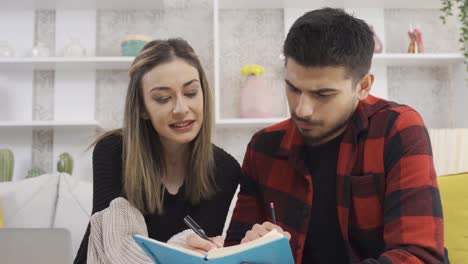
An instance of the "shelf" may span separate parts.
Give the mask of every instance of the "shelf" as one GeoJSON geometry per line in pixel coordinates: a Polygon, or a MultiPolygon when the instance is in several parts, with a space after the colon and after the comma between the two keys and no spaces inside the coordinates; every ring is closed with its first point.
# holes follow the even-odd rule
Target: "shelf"
{"type": "Polygon", "coordinates": [[[96,121],[0,121],[0,128],[30,128],[53,127],[90,127],[101,128],[100,124],[96,121]]]}
{"type": "Polygon", "coordinates": [[[317,0],[313,1],[307,0],[254,0],[256,1],[248,0],[238,0],[234,1],[230,0],[219,0],[219,9],[255,9],[288,8],[315,8],[325,6],[333,7],[356,8],[430,8],[441,9],[441,0],[415,0],[411,1],[403,0],[317,0]]]}
{"type": "Polygon", "coordinates": [[[82,0],[78,1],[72,0],[17,0],[13,1],[3,1],[2,5],[2,9],[7,10],[19,10],[42,9],[44,10],[51,9],[84,10],[89,9],[117,9],[138,10],[159,9],[164,8],[164,0],[131,0],[133,1],[125,0],[82,0]]]}
{"type": "Polygon", "coordinates": [[[250,127],[263,126],[267,126],[283,121],[287,119],[287,117],[283,117],[285,118],[264,118],[266,119],[258,118],[239,118],[221,119],[216,121],[216,127],[219,128],[229,128],[250,127]]]}
{"type": "MultiPolygon", "coordinates": [[[[77,70],[84,69],[86,70],[93,69],[104,70],[102,69],[128,70],[135,57],[117,57],[48,57],[26,58],[0,58],[0,70],[51,70],[60,69],[77,70]]],[[[447,65],[459,63],[463,63],[464,59],[463,55],[455,53],[439,54],[406,54],[375,54],[373,64],[382,64],[392,66],[419,65],[423,66],[432,65],[447,65]]]]}
{"type": "MultiPolygon", "coordinates": [[[[439,9],[441,6],[441,0],[415,0],[411,1],[403,0],[316,0],[314,1],[306,0],[238,0],[234,1],[230,0],[218,0],[220,9],[231,9],[246,8],[253,9],[257,8],[261,9],[270,8],[304,8],[322,6],[339,7],[390,8],[434,8],[439,9]]],[[[127,0],[82,0],[78,1],[72,0],[18,0],[14,1],[3,1],[2,5],[2,9],[6,10],[57,9],[77,10],[96,9],[117,9],[138,10],[161,9],[170,5],[174,5],[173,0],[135,0],[131,1],[127,0]]]]}
{"type": "Polygon", "coordinates": [[[61,69],[78,70],[83,69],[87,70],[92,69],[113,69],[128,70],[135,57],[121,57],[46,57],[24,58],[0,58],[0,70],[28,70],[32,69],[37,70],[50,70],[61,69]]]}
{"type": "Polygon", "coordinates": [[[437,54],[432,54],[428,53],[424,54],[407,54],[403,53],[401,54],[375,54],[373,60],[374,65],[400,66],[431,66],[448,65],[460,63],[464,63],[464,59],[463,55],[455,53],[437,54]]]}

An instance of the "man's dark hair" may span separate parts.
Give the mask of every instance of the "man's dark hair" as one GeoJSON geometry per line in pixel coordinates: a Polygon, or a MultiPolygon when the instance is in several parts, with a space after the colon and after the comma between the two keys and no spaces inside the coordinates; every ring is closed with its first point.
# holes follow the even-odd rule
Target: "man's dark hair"
{"type": "Polygon", "coordinates": [[[315,10],[306,13],[295,21],[288,33],[283,48],[283,53],[286,59],[291,58],[301,65],[306,67],[343,66],[347,69],[347,73],[355,81],[359,81],[370,69],[374,47],[373,33],[367,23],[348,14],[343,9],[324,8],[315,10]]]}

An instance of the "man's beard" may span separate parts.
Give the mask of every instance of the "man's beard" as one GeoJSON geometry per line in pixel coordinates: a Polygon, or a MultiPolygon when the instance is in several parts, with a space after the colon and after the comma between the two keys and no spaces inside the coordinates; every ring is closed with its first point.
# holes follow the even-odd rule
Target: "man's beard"
{"type": "Polygon", "coordinates": [[[301,133],[306,143],[313,146],[316,145],[325,143],[327,142],[321,142],[325,139],[333,135],[339,131],[342,130],[348,125],[350,118],[347,118],[347,119],[343,121],[336,126],[332,129],[322,134],[317,136],[313,136],[307,135],[301,133]]]}
{"type": "MultiPolygon", "coordinates": [[[[349,112],[349,115],[337,125],[331,129],[318,136],[314,136],[306,135],[304,132],[303,134],[301,130],[298,126],[298,129],[307,144],[312,145],[312,146],[322,144],[327,142],[321,142],[325,139],[344,129],[349,123],[354,113],[355,107],[354,110],[349,112]]],[[[291,117],[295,120],[306,122],[309,122],[306,120],[302,119],[298,117],[293,113],[291,113],[291,117]]],[[[308,123],[314,123],[318,125],[322,125],[324,123],[322,122],[313,121],[308,123]]]]}

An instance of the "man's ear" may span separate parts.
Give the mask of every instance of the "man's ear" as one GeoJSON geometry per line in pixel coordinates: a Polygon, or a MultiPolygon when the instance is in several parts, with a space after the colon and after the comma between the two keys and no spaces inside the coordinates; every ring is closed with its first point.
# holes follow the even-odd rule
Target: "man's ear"
{"type": "Polygon", "coordinates": [[[374,74],[370,73],[368,73],[357,83],[357,87],[356,87],[358,94],[358,98],[359,100],[363,100],[367,98],[368,94],[369,94],[373,84],[375,78],[374,74]]]}

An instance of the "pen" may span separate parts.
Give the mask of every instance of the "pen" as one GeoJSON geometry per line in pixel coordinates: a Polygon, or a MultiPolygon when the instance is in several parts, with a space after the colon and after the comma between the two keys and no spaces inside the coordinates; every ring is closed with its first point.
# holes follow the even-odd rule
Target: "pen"
{"type": "Polygon", "coordinates": [[[276,220],[275,207],[273,202],[270,203],[271,215],[273,223],[274,224],[276,225],[276,220]]]}
{"type": "Polygon", "coordinates": [[[184,218],[184,223],[191,229],[199,236],[204,239],[209,241],[212,242],[206,234],[204,230],[188,215],[184,218]]]}

